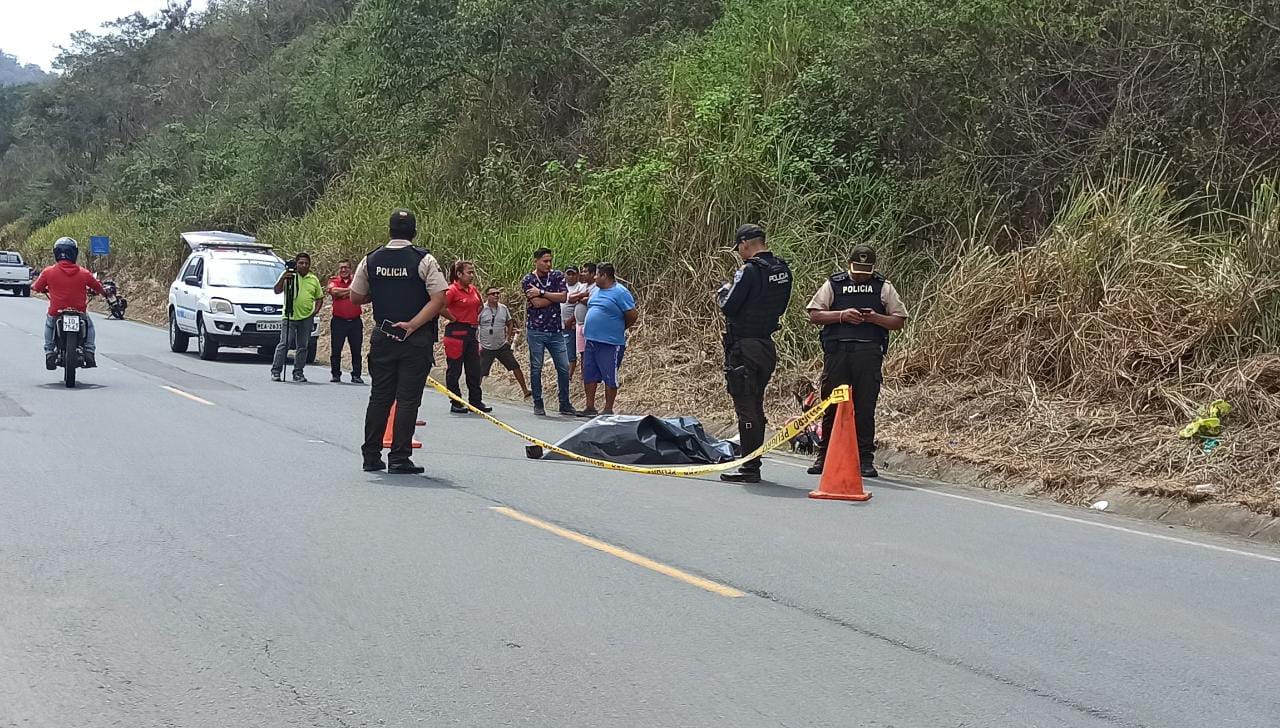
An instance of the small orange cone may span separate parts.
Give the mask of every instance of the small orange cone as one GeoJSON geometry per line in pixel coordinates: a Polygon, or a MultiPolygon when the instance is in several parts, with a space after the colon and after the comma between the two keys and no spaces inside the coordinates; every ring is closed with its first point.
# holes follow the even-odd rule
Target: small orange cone
{"type": "MultiPolygon", "coordinates": [[[[384,431],[383,448],[391,448],[393,440],[393,426],[397,408],[397,404],[393,402],[389,415],[386,427],[384,431]]],[[[422,447],[422,443],[415,438],[411,440],[411,448],[417,449],[422,447]]],[[[419,420],[415,422],[417,426],[425,425],[425,421],[419,420]]]]}
{"type": "Polygon", "coordinates": [[[809,498],[820,499],[856,501],[866,501],[873,497],[871,493],[864,492],[860,466],[860,460],[856,440],[856,429],[852,401],[843,401],[838,404],[833,430],[818,489],[809,493],[809,498]]]}

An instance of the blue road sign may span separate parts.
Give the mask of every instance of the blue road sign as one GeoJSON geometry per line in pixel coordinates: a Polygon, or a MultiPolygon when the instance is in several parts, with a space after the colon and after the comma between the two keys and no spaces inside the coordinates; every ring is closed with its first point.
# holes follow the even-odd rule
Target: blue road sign
{"type": "Polygon", "coordinates": [[[105,256],[110,254],[110,238],[107,236],[90,236],[90,249],[91,255],[98,256],[105,256]]]}

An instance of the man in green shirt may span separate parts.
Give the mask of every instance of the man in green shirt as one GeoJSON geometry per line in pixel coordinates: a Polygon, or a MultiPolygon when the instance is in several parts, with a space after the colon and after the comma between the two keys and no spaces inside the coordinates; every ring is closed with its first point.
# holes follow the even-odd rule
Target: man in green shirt
{"type": "Polygon", "coordinates": [[[280,340],[275,352],[271,373],[272,381],[281,381],[286,359],[290,348],[295,351],[292,381],[303,383],[307,381],[303,371],[308,358],[315,316],[319,311],[325,299],[325,291],[320,281],[311,271],[311,259],[308,253],[299,253],[275,284],[274,292],[285,294],[285,311],[280,340]]]}

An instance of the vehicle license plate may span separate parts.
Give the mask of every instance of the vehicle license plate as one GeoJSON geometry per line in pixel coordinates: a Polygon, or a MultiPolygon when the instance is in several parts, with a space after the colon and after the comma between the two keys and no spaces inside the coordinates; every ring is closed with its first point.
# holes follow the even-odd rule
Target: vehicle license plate
{"type": "Polygon", "coordinates": [[[257,331],[280,331],[282,327],[282,321],[262,321],[257,324],[257,331]]]}
{"type": "Polygon", "coordinates": [[[73,316],[66,316],[62,318],[62,326],[64,331],[71,332],[79,332],[80,328],[80,321],[79,317],[73,316]]]}

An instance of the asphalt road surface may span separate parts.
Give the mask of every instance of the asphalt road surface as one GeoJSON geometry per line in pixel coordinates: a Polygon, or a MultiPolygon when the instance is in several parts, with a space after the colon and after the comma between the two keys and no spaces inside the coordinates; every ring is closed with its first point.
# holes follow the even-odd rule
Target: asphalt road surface
{"type": "MultiPolygon", "coordinates": [[[[448,415],[447,401],[429,391],[424,402],[424,477],[363,474],[357,452],[367,388],[327,384],[327,366],[313,367],[311,385],[271,384],[267,365],[248,352],[211,363],[169,352],[161,329],[97,318],[100,368],[81,373],[82,387],[69,391],[41,364],[42,302],[0,296],[0,727],[184,726],[874,726],[1271,727],[1280,723],[1280,550],[1087,511],[903,478],[872,481],[873,501],[858,505],[805,499],[815,480],[794,463],[767,461],[768,483],[754,486],[609,472],[576,464],[526,461],[522,442],[475,417],[448,415]]],[[[496,415],[552,439],[579,424],[499,403],[496,415]]]]}

